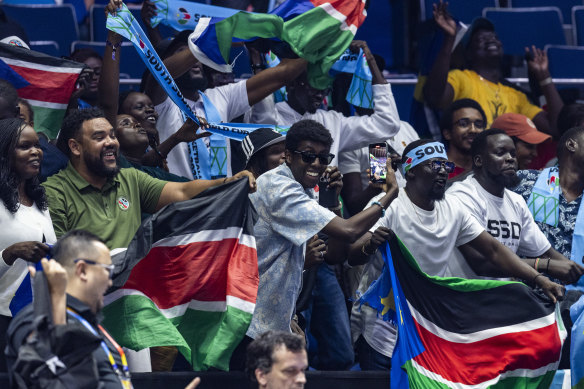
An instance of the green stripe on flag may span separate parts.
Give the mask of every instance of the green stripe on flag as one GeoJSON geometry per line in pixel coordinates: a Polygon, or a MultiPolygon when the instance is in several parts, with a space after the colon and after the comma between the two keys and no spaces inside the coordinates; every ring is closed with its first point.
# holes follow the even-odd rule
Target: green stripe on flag
{"type": "Polygon", "coordinates": [[[231,355],[247,331],[252,315],[228,305],[226,312],[214,312],[189,309],[181,316],[170,319],[166,318],[149,298],[139,295],[129,295],[118,299],[104,307],[104,326],[122,346],[135,350],[159,346],[176,346],[186,359],[191,362],[195,371],[204,370],[213,367],[224,370],[228,370],[231,355]]]}
{"type": "Polygon", "coordinates": [[[423,274],[434,283],[440,286],[445,287],[461,292],[471,292],[491,289],[505,285],[520,283],[515,281],[504,281],[481,279],[467,279],[456,277],[441,277],[428,275],[422,271],[419,265],[403,242],[398,237],[398,241],[404,257],[412,268],[418,272],[423,274]]]}
{"type": "MultiPolygon", "coordinates": [[[[493,385],[489,386],[489,388],[498,389],[526,389],[549,388],[553,380],[555,374],[555,370],[551,370],[540,376],[534,377],[514,377],[502,378],[500,381],[493,385]]],[[[449,386],[424,375],[415,368],[410,360],[403,365],[403,368],[407,371],[409,384],[410,389],[449,389],[449,386]]],[[[482,387],[481,384],[477,384],[476,387],[482,387]]],[[[472,384],[466,387],[473,388],[472,384]]]]}
{"type": "Polygon", "coordinates": [[[36,132],[42,132],[47,135],[51,139],[55,139],[60,131],[60,127],[66,111],[65,109],[59,109],[36,106],[31,103],[33,109],[34,115],[34,124],[36,132]]]}

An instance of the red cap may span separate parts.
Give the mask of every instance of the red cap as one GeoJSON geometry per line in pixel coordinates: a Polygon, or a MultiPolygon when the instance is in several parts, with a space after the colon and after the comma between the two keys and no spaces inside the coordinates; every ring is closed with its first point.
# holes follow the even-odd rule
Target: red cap
{"type": "Polygon", "coordinates": [[[503,130],[510,136],[514,136],[527,143],[532,144],[539,144],[551,138],[551,136],[537,130],[535,125],[530,119],[523,115],[515,113],[505,113],[495,119],[490,127],[503,130]]]}

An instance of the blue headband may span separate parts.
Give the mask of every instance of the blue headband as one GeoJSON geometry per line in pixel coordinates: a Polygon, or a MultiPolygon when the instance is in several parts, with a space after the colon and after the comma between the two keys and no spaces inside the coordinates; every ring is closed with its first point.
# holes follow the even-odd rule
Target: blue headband
{"type": "Polygon", "coordinates": [[[410,151],[406,155],[407,158],[405,162],[402,167],[404,176],[410,169],[423,162],[429,159],[434,158],[439,158],[448,159],[445,149],[444,145],[439,142],[430,142],[417,147],[410,151]]]}

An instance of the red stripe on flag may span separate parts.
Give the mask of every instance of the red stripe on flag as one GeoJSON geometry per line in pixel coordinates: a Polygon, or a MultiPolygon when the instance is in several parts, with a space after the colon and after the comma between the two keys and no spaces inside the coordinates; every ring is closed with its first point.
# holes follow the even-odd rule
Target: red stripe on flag
{"type": "Polygon", "coordinates": [[[78,73],[63,73],[53,72],[18,66],[10,65],[10,67],[28,81],[30,85],[18,90],[18,93],[21,98],[36,100],[52,103],[67,104],[74,88],[74,85],[79,75],[78,73]]]}
{"type": "Polygon", "coordinates": [[[364,2],[357,0],[350,1],[344,0],[338,0],[334,1],[328,0],[310,0],[312,4],[316,7],[318,7],[324,4],[329,4],[338,12],[342,14],[346,17],[346,24],[350,26],[351,25],[355,25],[358,29],[365,20],[364,9],[364,2]]]}
{"type": "Polygon", "coordinates": [[[240,244],[238,239],[225,239],[220,241],[190,243],[186,245],[171,247],[154,247],[132,270],[130,276],[122,289],[134,289],[142,292],[155,302],[159,308],[164,309],[187,303],[192,300],[209,301],[225,301],[226,295],[230,295],[255,304],[259,280],[256,249],[240,244]]]}
{"type": "Polygon", "coordinates": [[[451,382],[457,382],[469,385],[478,384],[492,379],[507,371],[511,371],[519,369],[537,369],[559,360],[561,349],[561,341],[555,323],[540,329],[504,334],[483,340],[470,343],[454,343],[439,337],[430,332],[416,322],[417,327],[426,351],[413,359],[426,369],[439,375],[451,382]]]}

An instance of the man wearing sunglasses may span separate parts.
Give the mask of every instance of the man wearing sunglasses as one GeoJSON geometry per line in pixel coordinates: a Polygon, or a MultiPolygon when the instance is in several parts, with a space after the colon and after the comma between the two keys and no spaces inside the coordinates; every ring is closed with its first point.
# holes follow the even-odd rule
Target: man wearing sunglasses
{"type": "MultiPolygon", "coordinates": [[[[451,276],[464,277],[468,275],[461,272],[461,263],[475,259],[477,252],[482,253],[481,260],[489,263],[504,277],[515,277],[525,280],[528,284],[540,287],[554,302],[564,294],[563,287],[549,280],[506,248],[488,233],[469,212],[462,207],[457,199],[445,194],[448,174],[454,170],[454,164],[447,159],[443,144],[430,140],[417,140],[407,146],[402,157],[402,168],[406,181],[406,185],[381,219],[366,233],[350,247],[349,262],[352,266],[367,263],[358,290],[362,292],[366,291],[371,282],[381,274],[380,257],[377,253],[377,248],[388,239],[391,228],[408,248],[424,272],[431,276],[451,276]]],[[[376,368],[389,368],[397,332],[396,328],[378,318],[375,310],[363,305],[361,309],[363,313],[351,319],[352,331],[358,347],[363,347],[364,340],[368,351],[384,363],[370,363],[376,368]]]]}
{"type": "Polygon", "coordinates": [[[472,143],[475,137],[486,128],[486,116],[481,106],[475,100],[469,99],[462,99],[454,101],[451,105],[444,113],[441,119],[440,126],[442,133],[448,147],[447,154],[449,160],[454,162],[456,166],[454,171],[448,175],[450,179],[466,173],[464,177],[459,177],[458,179],[464,178],[471,170],[472,166],[472,159],[470,153],[472,143]]]}
{"type": "Polygon", "coordinates": [[[323,173],[330,175],[330,186],[337,189],[337,196],[341,187],[341,174],[328,166],[334,157],[330,152],[333,141],[329,131],[323,125],[311,120],[302,120],[291,127],[286,136],[285,163],[261,175],[258,179],[258,191],[249,197],[260,218],[254,226],[260,279],[255,310],[247,335],[232,356],[230,369],[242,369],[245,358],[245,347],[254,339],[267,330],[290,331],[290,324],[301,285],[306,242],[321,231],[329,236],[329,251],[322,251],[324,261],[344,260],[347,242],[354,242],[376,222],[397,194],[397,185],[394,172],[389,165],[387,177],[388,192],[372,207],[348,219],[338,217],[330,210],[319,205],[314,189],[323,173]]]}

